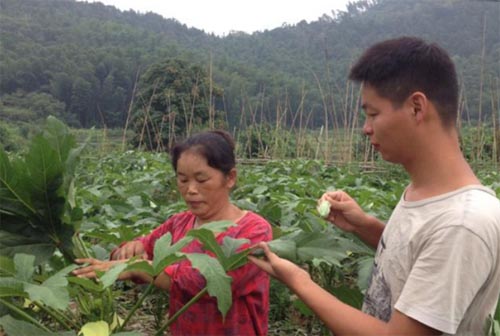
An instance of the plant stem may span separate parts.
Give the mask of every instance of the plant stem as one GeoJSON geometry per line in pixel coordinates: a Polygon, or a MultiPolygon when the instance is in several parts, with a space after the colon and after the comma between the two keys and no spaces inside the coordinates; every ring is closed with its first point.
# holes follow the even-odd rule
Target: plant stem
{"type": "Polygon", "coordinates": [[[78,326],[69,318],[63,314],[55,310],[53,310],[46,306],[38,302],[33,302],[35,305],[48,314],[61,325],[65,327],[67,329],[78,329],[78,326]]]}
{"type": "Polygon", "coordinates": [[[117,328],[117,332],[122,331],[125,326],[128,322],[137,309],[141,306],[146,297],[150,294],[154,287],[154,283],[150,283],[148,287],[147,287],[145,291],[136,303],[129,312],[128,314],[121,325],[117,328]]]}
{"type": "MultiPolygon", "coordinates": [[[[202,296],[206,294],[208,290],[208,286],[206,286],[201,290],[174,314],[157,332],[155,335],[158,336],[162,335],[166,328],[172,324],[175,320],[191,306],[199,300],[202,296]]],[[[239,261],[247,257],[251,250],[252,249],[246,249],[240,256],[240,257],[227,267],[226,272],[232,270],[235,265],[239,264],[239,261]]]]}
{"type": "Polygon", "coordinates": [[[50,330],[28,314],[18,307],[2,299],[0,299],[0,303],[5,306],[12,311],[13,311],[21,316],[26,320],[45,331],[50,332],[50,330]]]}
{"type": "Polygon", "coordinates": [[[185,311],[197,301],[205,294],[206,294],[208,290],[208,285],[198,292],[198,293],[189,301],[174,314],[157,332],[155,335],[157,336],[161,336],[165,329],[169,326],[185,311]]]}

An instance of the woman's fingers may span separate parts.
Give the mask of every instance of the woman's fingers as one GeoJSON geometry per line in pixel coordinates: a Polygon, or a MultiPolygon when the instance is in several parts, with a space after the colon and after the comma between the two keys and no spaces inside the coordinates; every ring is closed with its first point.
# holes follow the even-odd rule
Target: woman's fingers
{"type": "Polygon", "coordinates": [[[102,261],[97,259],[91,258],[81,258],[74,261],[79,264],[88,264],[88,266],[83,266],[71,272],[78,277],[93,278],[97,277],[96,271],[107,271],[111,266],[116,263],[112,261],[102,261]]]}

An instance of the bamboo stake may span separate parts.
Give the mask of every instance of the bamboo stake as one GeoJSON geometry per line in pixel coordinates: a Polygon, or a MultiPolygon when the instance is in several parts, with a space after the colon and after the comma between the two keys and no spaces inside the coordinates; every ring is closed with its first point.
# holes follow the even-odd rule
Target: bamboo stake
{"type": "Polygon", "coordinates": [[[127,115],[123,132],[122,139],[122,146],[121,150],[124,151],[125,149],[126,138],[126,134],[130,120],[131,116],[132,107],[133,105],[136,92],[137,85],[139,74],[139,70],[140,68],[138,67],[136,74],[134,83],[132,91],[131,99],[128,108],[127,115]]]}

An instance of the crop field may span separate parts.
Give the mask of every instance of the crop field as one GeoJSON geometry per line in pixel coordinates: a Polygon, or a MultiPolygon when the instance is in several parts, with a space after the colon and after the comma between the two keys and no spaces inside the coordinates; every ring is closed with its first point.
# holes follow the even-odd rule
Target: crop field
{"type": "MultiPolygon", "coordinates": [[[[66,276],[76,266],[72,263],[75,257],[87,255],[105,259],[118,244],[149,232],[170,216],[186,208],[176,188],[175,176],[167,154],[133,151],[115,151],[105,154],[79,147],[64,127],[53,120],[44,136],[36,138],[26,153],[10,154],[0,151],[2,188],[0,249],[0,323],[8,335],[76,335],[80,332],[107,330],[113,335],[153,335],[168,332],[168,295],[147,286],[136,286],[116,280],[122,268],[115,268],[101,275],[98,282],[66,276]]],[[[342,300],[356,307],[360,307],[370,274],[374,251],[351,235],[342,232],[323,220],[316,210],[317,199],[327,190],[342,189],[350,193],[366,211],[386,221],[401,195],[407,182],[407,175],[397,167],[380,163],[375,170],[365,170],[356,165],[331,165],[319,160],[296,159],[292,160],[269,160],[258,164],[241,161],[238,165],[238,182],[230,197],[239,207],[257,212],[271,222],[275,241],[291,235],[305,238],[296,247],[297,262],[303,264],[315,281],[342,300]]],[[[277,281],[271,281],[270,335],[328,335],[327,331],[302,302],[277,281]]],[[[207,275],[207,284],[222,284],[224,272],[245,264],[247,255],[243,252],[229,257],[217,256],[224,269],[220,274],[207,275]]],[[[500,196],[500,173],[492,167],[482,166],[477,171],[479,178],[500,196]]],[[[155,258],[152,268],[138,266],[153,274],[175,260],[171,257],[177,251],[174,243],[169,251],[155,258]]],[[[208,293],[217,297],[222,314],[230,308],[231,298],[226,291],[212,292],[208,293]]],[[[192,234],[208,246],[213,242],[213,232],[192,234]]],[[[228,223],[215,223],[214,233],[228,223]]],[[[499,311],[496,312],[496,329],[498,333],[499,311]]],[[[202,261],[190,259],[193,263],[202,261]]]]}

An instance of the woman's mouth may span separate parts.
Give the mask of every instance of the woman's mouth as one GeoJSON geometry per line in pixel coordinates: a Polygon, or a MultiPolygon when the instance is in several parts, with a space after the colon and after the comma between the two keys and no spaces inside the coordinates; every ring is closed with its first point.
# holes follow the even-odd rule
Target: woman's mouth
{"type": "Polygon", "coordinates": [[[188,205],[192,208],[197,208],[197,207],[201,206],[202,202],[200,201],[188,201],[188,205]]]}

